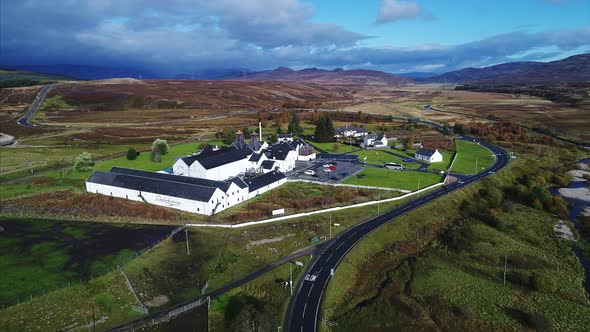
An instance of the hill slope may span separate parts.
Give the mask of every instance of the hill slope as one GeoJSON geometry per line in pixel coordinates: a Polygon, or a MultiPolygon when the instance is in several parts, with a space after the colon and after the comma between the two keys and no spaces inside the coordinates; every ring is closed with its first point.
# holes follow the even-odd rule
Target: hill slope
{"type": "Polygon", "coordinates": [[[569,82],[585,82],[590,81],[590,54],[580,54],[560,60],[545,63],[541,62],[517,62],[507,63],[481,68],[467,68],[425,78],[418,78],[416,81],[427,83],[433,82],[456,83],[546,83],[569,82]]]}
{"type": "Polygon", "coordinates": [[[409,78],[403,77],[379,71],[362,69],[345,70],[340,68],[332,70],[326,70],[314,68],[308,68],[297,71],[286,67],[280,67],[273,70],[257,72],[230,78],[231,80],[280,81],[304,82],[311,83],[341,85],[398,85],[412,82],[409,78]]]}

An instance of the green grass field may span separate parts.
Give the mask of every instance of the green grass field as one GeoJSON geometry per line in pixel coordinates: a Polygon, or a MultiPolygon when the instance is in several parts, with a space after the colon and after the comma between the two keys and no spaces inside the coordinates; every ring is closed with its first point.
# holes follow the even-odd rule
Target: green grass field
{"type": "MultiPolygon", "coordinates": [[[[93,172],[78,172],[72,169],[67,170],[47,172],[41,175],[19,180],[9,184],[2,184],[2,191],[0,191],[0,198],[7,198],[47,191],[69,188],[82,189],[85,181],[93,172]],[[41,177],[50,179],[34,180],[41,177]]],[[[191,142],[189,143],[183,143],[170,146],[168,154],[161,156],[161,162],[154,162],[150,160],[150,152],[141,152],[136,160],[128,160],[125,155],[111,159],[97,161],[94,170],[108,171],[114,166],[144,170],[149,171],[158,171],[173,165],[175,157],[189,155],[197,151],[199,146],[208,142],[191,142]]],[[[59,159],[59,161],[71,165],[73,164],[74,154],[70,154],[66,159],[59,159]]],[[[143,146],[139,145],[128,145],[137,149],[150,148],[150,145],[143,146]]],[[[221,144],[219,140],[210,141],[211,144],[221,144]]],[[[45,149],[45,153],[57,153],[49,149],[45,149]]],[[[1,155],[9,150],[5,149],[0,151],[1,155]]],[[[75,153],[81,153],[85,149],[79,149],[75,153]]]]}
{"type": "Polygon", "coordinates": [[[309,143],[317,147],[326,151],[329,153],[344,153],[359,149],[359,147],[352,145],[344,144],[337,142],[318,143],[316,142],[310,141],[309,143]]]}
{"type": "Polygon", "coordinates": [[[452,171],[457,173],[472,174],[478,173],[490,166],[495,160],[491,151],[484,147],[475,143],[463,140],[456,140],[457,152],[457,157],[452,169],[452,171]]]}
{"type": "MultiPolygon", "coordinates": [[[[552,229],[557,220],[551,213],[516,204],[496,210],[502,223],[493,227],[473,217],[466,218],[458,208],[463,201],[479,196],[479,189],[485,186],[496,187],[513,183],[515,177],[546,169],[547,165],[560,164],[567,160],[576,160],[572,152],[561,147],[548,149],[542,157],[525,155],[491,178],[459,190],[388,224],[370,235],[353,248],[338,267],[328,286],[322,306],[322,316],[337,323],[340,331],[374,330],[378,331],[401,330],[543,330],[586,331],[590,326],[590,304],[582,286],[584,272],[571,250],[571,242],[558,239],[552,229]],[[534,286],[539,276],[552,281],[554,286],[534,286]],[[507,285],[503,284],[504,257],[507,257],[507,285]]],[[[330,327],[320,324],[321,331],[331,331],[330,327]]]]}
{"type": "Polygon", "coordinates": [[[383,151],[378,150],[365,150],[352,153],[358,155],[360,161],[372,164],[382,165],[385,163],[398,163],[403,164],[405,168],[415,169],[419,167],[419,163],[410,162],[412,163],[403,162],[401,158],[397,156],[389,154],[383,151]]]}
{"type": "Polygon", "coordinates": [[[149,245],[144,242],[145,237],[159,237],[164,235],[171,227],[153,226],[125,226],[91,223],[61,222],[57,221],[26,219],[0,218],[0,225],[6,230],[0,240],[0,268],[3,272],[0,276],[0,305],[12,305],[18,301],[63,287],[110,271],[116,266],[127,262],[134,257],[136,253],[149,245]],[[95,250],[97,246],[101,247],[100,251],[95,250]]]}
{"type": "Polygon", "coordinates": [[[396,171],[384,169],[370,168],[366,168],[356,175],[347,179],[342,183],[349,184],[382,187],[394,188],[413,191],[418,190],[442,181],[442,175],[437,174],[409,171],[396,171]],[[361,179],[357,175],[365,175],[361,179]]]}
{"type": "MultiPolygon", "coordinates": [[[[329,222],[340,223],[340,227],[332,227],[332,233],[335,234],[377,214],[379,209],[376,205],[311,216],[241,229],[189,228],[189,243],[191,254],[187,254],[184,233],[179,233],[175,238],[164,241],[148,252],[125,265],[125,269],[142,299],[148,302],[158,295],[165,295],[169,301],[164,306],[199,295],[204,282],[208,279],[210,291],[253,271],[281,257],[311,244],[310,239],[316,236],[326,239],[329,235],[329,222]]],[[[139,316],[129,309],[135,303],[125,285],[120,272],[115,271],[84,283],[57,290],[17,306],[12,306],[0,312],[0,330],[17,331],[30,329],[59,330],[71,324],[85,325],[92,315],[93,307],[97,317],[109,316],[105,323],[97,326],[97,330],[103,330],[139,316]]],[[[284,266],[276,271],[266,275],[256,288],[262,290],[268,287],[269,295],[278,296],[283,294],[281,288],[276,285],[274,277],[284,278],[284,266]]],[[[380,211],[399,205],[406,200],[380,204],[380,211]]],[[[282,318],[283,310],[273,311],[272,316],[279,322],[282,318]]],[[[286,298],[276,298],[276,309],[285,304],[286,298]]],[[[230,295],[250,290],[250,286],[245,286],[230,295]]],[[[218,315],[216,324],[222,324],[218,315]]],[[[266,298],[263,293],[256,298],[266,298]]]]}

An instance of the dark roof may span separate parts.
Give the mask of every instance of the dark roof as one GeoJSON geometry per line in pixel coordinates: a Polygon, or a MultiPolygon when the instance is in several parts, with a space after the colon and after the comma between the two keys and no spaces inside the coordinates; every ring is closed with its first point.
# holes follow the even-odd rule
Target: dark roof
{"type": "Polygon", "coordinates": [[[416,151],[416,152],[417,155],[421,155],[430,157],[437,151],[432,149],[426,148],[421,148],[416,151]]]}
{"type": "Polygon", "coordinates": [[[247,188],[248,186],[241,178],[237,177],[234,178],[229,181],[232,182],[236,184],[236,185],[242,189],[247,188]]]}
{"type": "Polygon", "coordinates": [[[247,146],[252,150],[255,151],[259,151],[262,146],[262,145],[258,140],[256,136],[252,136],[251,140],[250,141],[247,146]]]}
{"type": "Polygon", "coordinates": [[[249,161],[254,162],[258,162],[262,156],[264,154],[260,153],[255,153],[250,157],[249,161]]]}
{"type": "Polygon", "coordinates": [[[214,194],[216,188],[191,184],[169,181],[158,179],[108,172],[95,171],[86,182],[88,182],[128,189],[187,199],[204,202],[208,202],[214,194]]]}
{"type": "Polygon", "coordinates": [[[189,167],[197,160],[205,169],[209,169],[240,160],[245,158],[254,152],[248,148],[243,149],[239,150],[234,147],[230,147],[228,148],[223,148],[219,150],[208,153],[203,154],[203,153],[196,155],[183,158],[182,159],[189,167]]]}
{"type": "Polygon", "coordinates": [[[265,153],[269,159],[281,160],[285,160],[289,151],[293,151],[294,150],[288,143],[282,142],[274,144],[265,150],[265,153]]]}
{"type": "Polygon", "coordinates": [[[232,145],[238,149],[243,149],[247,147],[247,145],[244,139],[243,134],[240,130],[236,134],[236,139],[234,143],[232,145]]]}
{"type": "Polygon", "coordinates": [[[245,181],[249,187],[249,191],[252,192],[266,186],[285,178],[284,174],[277,170],[276,170],[245,181]]]}
{"type": "Polygon", "coordinates": [[[138,176],[154,179],[157,179],[175,182],[190,184],[209,187],[222,189],[221,190],[226,193],[231,184],[230,182],[218,181],[199,178],[166,174],[132,169],[116,167],[112,167],[110,172],[129,175],[138,176]]]}
{"type": "Polygon", "coordinates": [[[272,169],[276,161],[266,160],[262,162],[261,166],[265,169],[272,169]]]}
{"type": "Polygon", "coordinates": [[[284,133],[282,134],[277,134],[277,138],[289,138],[293,137],[293,134],[291,133],[284,133]]]}

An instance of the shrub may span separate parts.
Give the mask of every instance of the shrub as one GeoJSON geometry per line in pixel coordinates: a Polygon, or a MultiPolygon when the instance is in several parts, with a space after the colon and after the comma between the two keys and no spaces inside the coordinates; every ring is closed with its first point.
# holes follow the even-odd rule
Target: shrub
{"type": "Polygon", "coordinates": [[[158,139],[157,139],[153,142],[152,147],[152,151],[157,150],[158,150],[160,155],[164,155],[168,153],[169,146],[166,140],[158,139]]]}
{"type": "Polygon", "coordinates": [[[507,273],[506,278],[509,282],[525,287],[529,288],[530,286],[531,277],[529,273],[518,271],[509,271],[511,272],[507,273]]]}
{"type": "Polygon", "coordinates": [[[534,290],[540,291],[546,293],[552,293],[556,291],[558,287],[558,284],[554,277],[548,275],[534,274],[531,278],[531,285],[534,290]]]}
{"type": "Polygon", "coordinates": [[[83,153],[76,157],[75,160],[74,165],[74,169],[79,172],[86,172],[92,170],[95,164],[90,153],[86,152],[83,152],[83,153]]]}
{"type": "Polygon", "coordinates": [[[129,148],[126,156],[128,160],[134,160],[136,159],[138,155],[137,151],[133,148],[129,148]]]}

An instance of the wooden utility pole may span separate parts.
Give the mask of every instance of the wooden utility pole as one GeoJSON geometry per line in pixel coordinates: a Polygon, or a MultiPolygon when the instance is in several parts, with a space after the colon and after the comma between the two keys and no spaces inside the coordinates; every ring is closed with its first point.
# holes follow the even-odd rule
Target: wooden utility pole
{"type": "Polygon", "coordinates": [[[186,243],[187,255],[190,255],[190,251],[188,239],[188,229],[185,229],[185,237],[186,243]]]}

